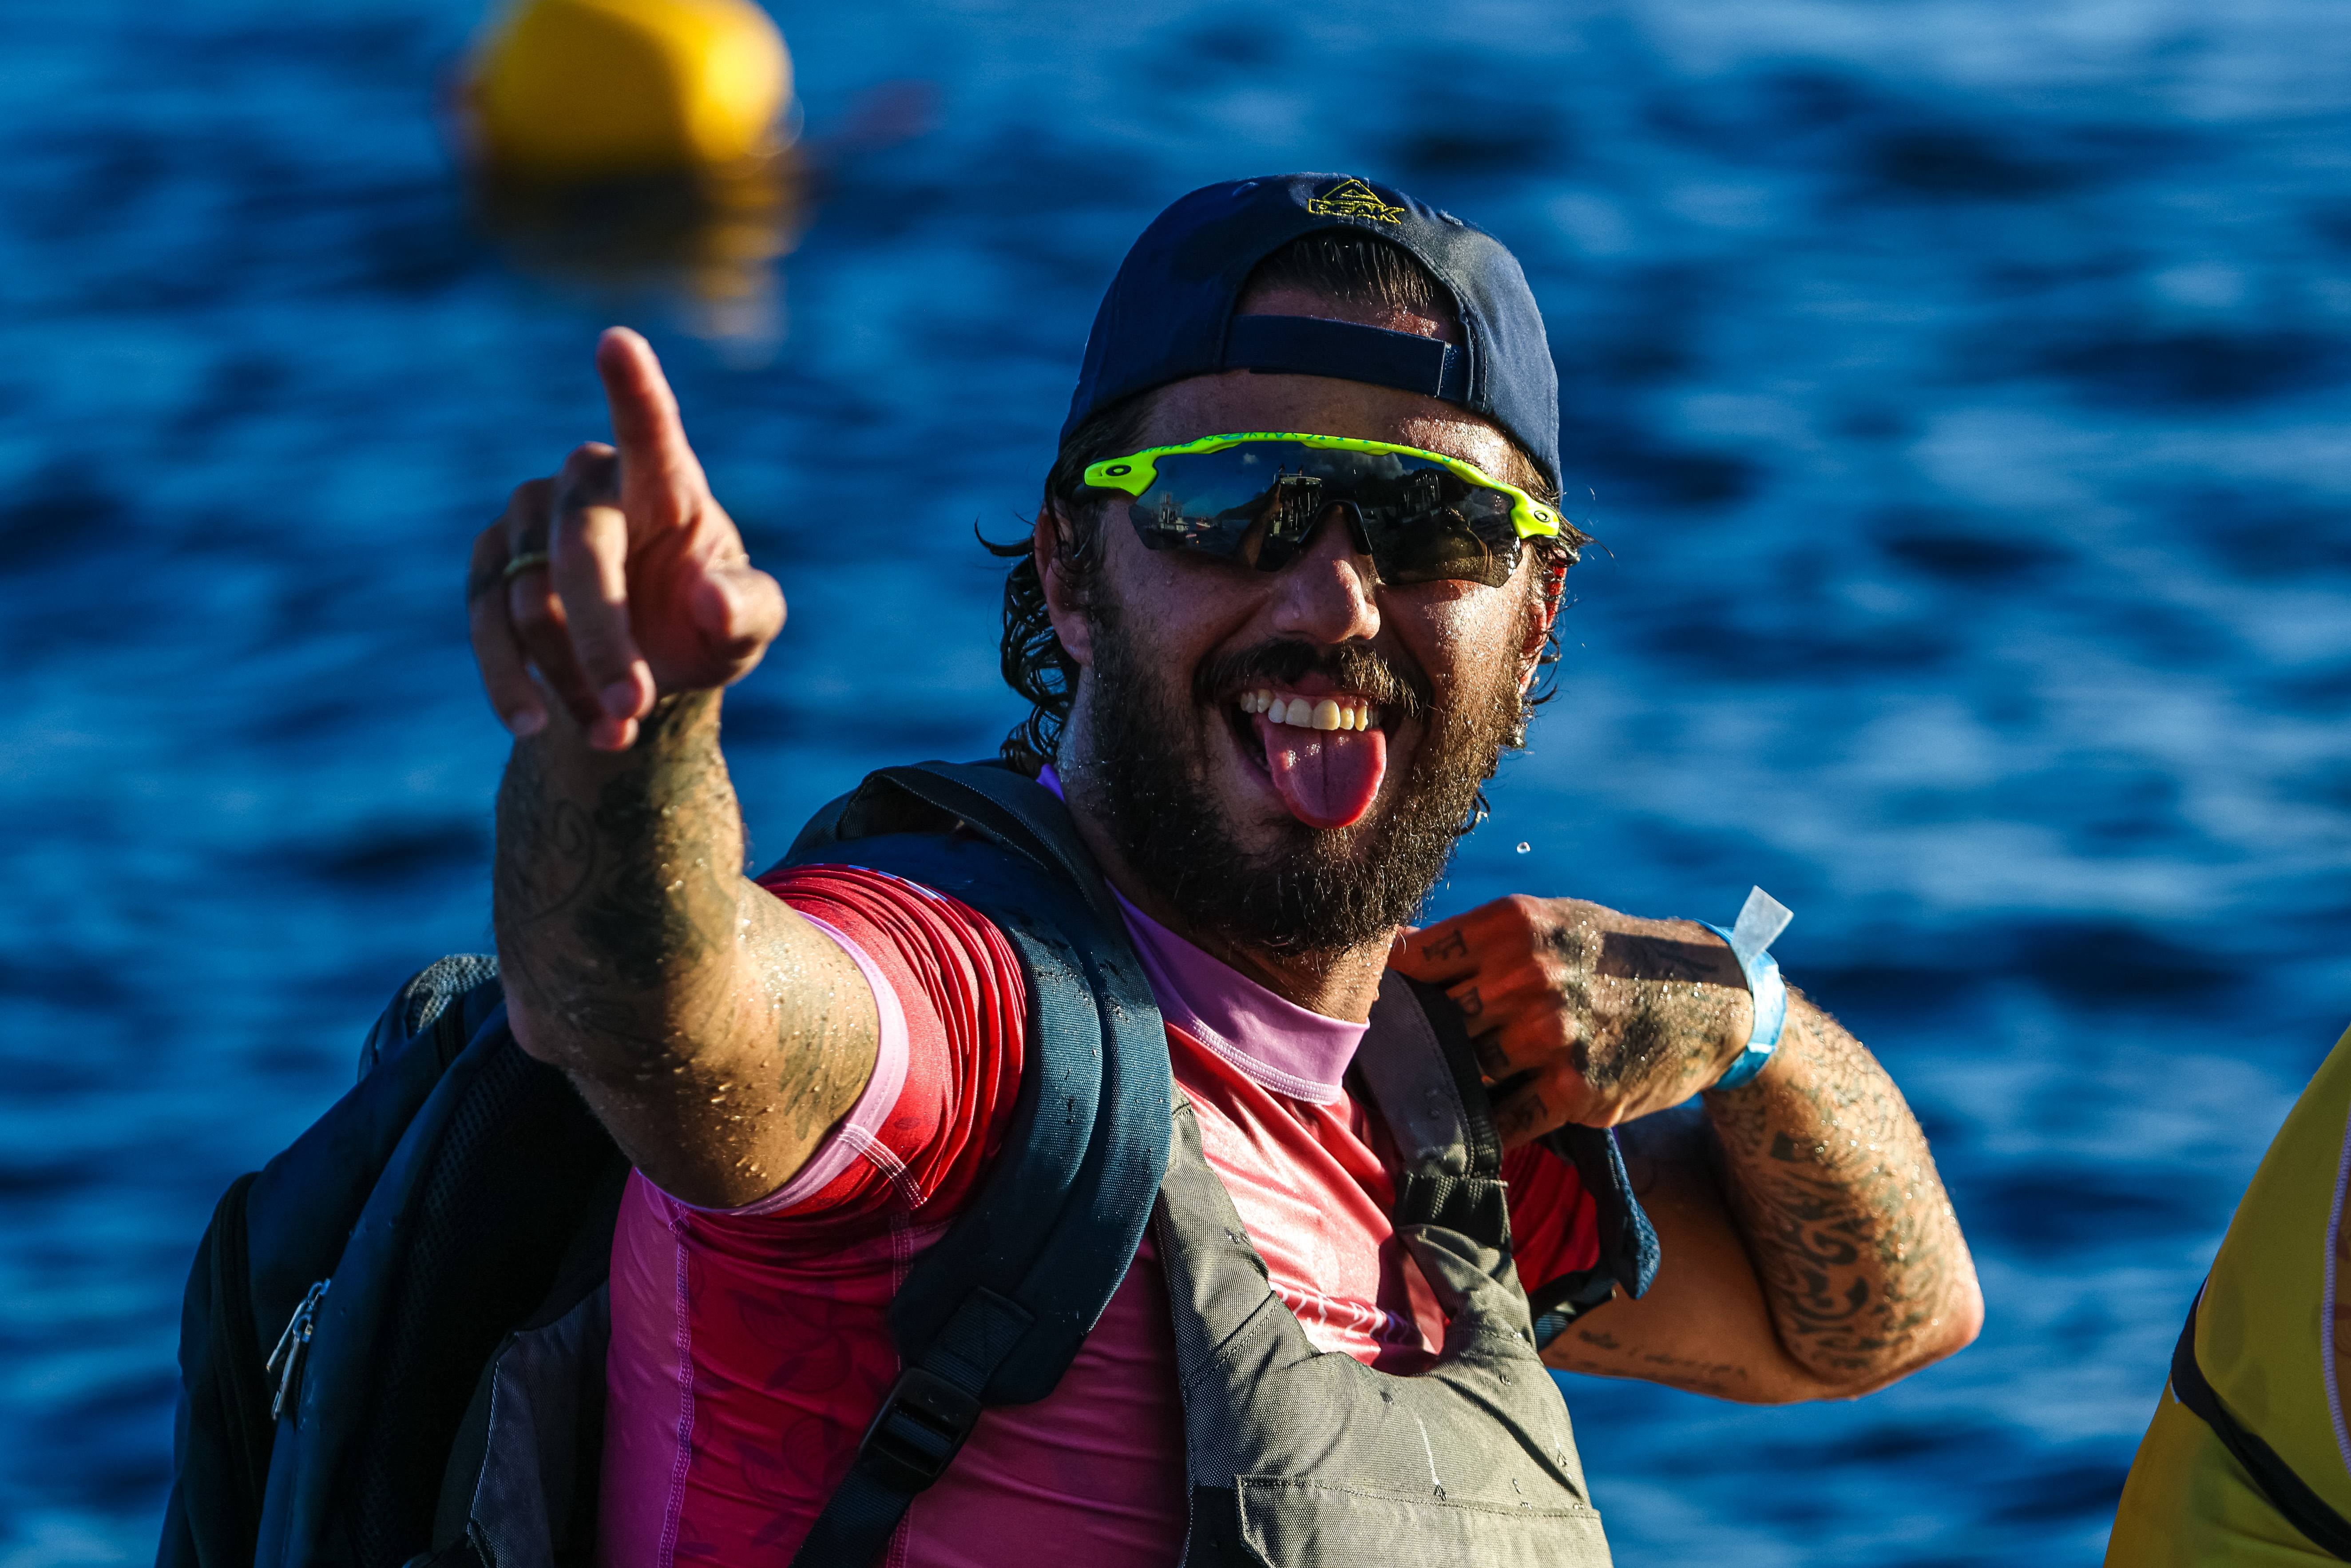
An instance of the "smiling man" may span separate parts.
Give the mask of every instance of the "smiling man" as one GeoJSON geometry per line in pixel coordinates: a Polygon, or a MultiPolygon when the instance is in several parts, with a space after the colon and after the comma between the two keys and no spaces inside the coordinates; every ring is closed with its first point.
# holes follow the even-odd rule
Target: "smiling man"
{"type": "Polygon", "coordinates": [[[618,329],[598,350],[617,437],[519,489],[474,557],[474,643],[492,703],[518,738],[500,798],[496,920],[510,1021],[527,1051],[563,1067],[636,1166],[614,1239],[599,1553],[606,1563],[980,1563],[1607,1560],[1549,1364],[1764,1403],[1865,1394],[1966,1344],[1981,1319],[1972,1266],[1917,1125],[1864,1047],[1779,980],[1759,941],[1562,899],[1515,897],[1418,930],[1411,926],[1503,752],[1520,745],[1579,535],[1560,518],[1555,371],[1531,295],[1507,250],[1459,220],[1366,181],[1301,174],[1208,187],[1169,207],[1130,253],[1100,311],[1033,535],[1009,570],[1004,666],[1035,707],[996,768],[893,769],[821,814],[781,869],[746,879],[742,821],[720,751],[721,695],[778,637],[785,606],[706,486],[650,349],[618,329]],[[1014,1189],[1059,1138],[1073,1153],[1059,1253],[1014,1189]],[[1021,1278],[987,1272],[1022,1247],[1051,1260],[1021,1278]]]}

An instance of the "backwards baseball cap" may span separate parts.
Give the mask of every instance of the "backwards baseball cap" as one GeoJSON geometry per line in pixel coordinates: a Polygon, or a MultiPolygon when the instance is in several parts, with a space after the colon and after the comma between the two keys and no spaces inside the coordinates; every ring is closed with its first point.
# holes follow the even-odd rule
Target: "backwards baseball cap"
{"type": "Polygon", "coordinates": [[[1462,220],[1391,188],[1342,174],[1296,173],[1209,185],[1180,198],[1155,218],[1127,253],[1092,328],[1062,442],[1094,413],[1132,395],[1185,378],[1235,370],[1319,375],[1423,392],[1491,420],[1523,447],[1552,486],[1560,484],[1557,378],[1539,310],[1517,260],[1499,242],[1462,220]],[[1322,231],[1350,231],[1383,239],[1409,254],[1450,294],[1467,342],[1461,346],[1354,323],[1301,317],[1235,315],[1242,290],[1256,266],[1295,239],[1322,231]]]}

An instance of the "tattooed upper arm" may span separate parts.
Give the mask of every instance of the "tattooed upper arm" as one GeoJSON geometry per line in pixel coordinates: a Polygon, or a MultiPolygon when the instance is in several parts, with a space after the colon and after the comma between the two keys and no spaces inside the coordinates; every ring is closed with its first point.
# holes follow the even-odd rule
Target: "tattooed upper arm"
{"type": "Polygon", "coordinates": [[[1981,1301],[1968,1251],[1917,1124],[1890,1078],[1833,1019],[1803,1003],[1801,1044],[1788,1061],[1749,1086],[1626,1124],[1619,1131],[1628,1173],[1659,1234],[1663,1259],[1655,1286],[1640,1301],[1619,1298],[1572,1324],[1545,1358],[1563,1369],[1643,1377],[1732,1399],[1771,1401],[1854,1396],[1891,1382],[1967,1344],[1980,1325],[1981,1301]]]}
{"type": "Polygon", "coordinates": [[[1921,1131],[1892,1079],[1850,1032],[1792,989],[1788,1060],[1743,1089],[1708,1096],[1723,1152],[1728,1190],[1784,1343],[1806,1366],[1858,1392],[1892,1381],[1968,1343],[1981,1323],[1981,1300],[1970,1256],[1921,1131]]]}
{"type": "Polygon", "coordinates": [[[1691,1103],[1625,1124],[1617,1129],[1628,1175],[1660,1238],[1660,1268],[1646,1293],[1635,1300],[1624,1292],[1571,1322],[1542,1354],[1547,1364],[1562,1371],[1646,1380],[1703,1395],[1745,1403],[1782,1403],[1824,1396],[1830,1390],[1793,1361],[1780,1344],[1720,1185],[1716,1141],[1702,1107],[1691,1103]]]}

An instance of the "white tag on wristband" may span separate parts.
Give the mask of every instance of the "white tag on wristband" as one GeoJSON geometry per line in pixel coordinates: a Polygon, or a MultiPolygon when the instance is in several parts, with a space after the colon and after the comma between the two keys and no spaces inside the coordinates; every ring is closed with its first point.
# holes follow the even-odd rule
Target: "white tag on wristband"
{"type": "Polygon", "coordinates": [[[1755,957],[1768,948],[1792,921],[1792,913],[1759,886],[1753,886],[1732,928],[1729,944],[1743,967],[1751,965],[1755,957]]]}

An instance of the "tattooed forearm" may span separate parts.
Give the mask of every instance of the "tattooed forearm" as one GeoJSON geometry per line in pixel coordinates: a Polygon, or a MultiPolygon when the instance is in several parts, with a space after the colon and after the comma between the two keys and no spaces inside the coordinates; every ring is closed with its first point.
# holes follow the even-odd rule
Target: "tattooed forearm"
{"type": "Polygon", "coordinates": [[[1864,1047],[1829,1015],[1792,994],[1790,1026],[1778,1062],[1747,1087],[1705,1096],[1720,1145],[1726,1186],[1782,1344],[1793,1359],[1824,1378],[1875,1385],[1939,1356],[1971,1336],[1981,1305],[1970,1256],[1923,1135],[1898,1090],[1864,1047]]]}
{"type": "MultiPolygon", "coordinates": [[[[1605,1328],[1575,1323],[1568,1331],[1574,1345],[1601,1375],[1636,1377],[1723,1399],[1742,1400],[1750,1399],[1754,1379],[1748,1365],[1733,1361],[1693,1357],[1621,1340],[1605,1328]]],[[[1575,1354],[1562,1345],[1546,1358],[1575,1368],[1578,1364],[1575,1354]]]]}
{"type": "Polygon", "coordinates": [[[590,751],[560,722],[517,744],[499,796],[495,892],[496,925],[511,1019],[527,1050],[566,1069],[632,1159],[667,1190],[690,1201],[731,1204],[759,1197],[788,1178],[861,1092],[872,1061],[872,1000],[841,949],[741,873],[747,836],[718,745],[717,693],[665,698],[643,722],[637,744],[619,754],[590,751]]]}
{"type": "Polygon", "coordinates": [[[713,960],[724,958],[741,901],[743,837],[739,815],[716,744],[716,695],[699,694],[664,701],[646,721],[638,745],[614,757],[586,752],[551,733],[518,743],[500,793],[495,906],[504,967],[529,1009],[562,1020],[581,1035],[577,1047],[592,1051],[648,1034],[657,1040],[672,1034],[679,1004],[716,978],[713,960]]]}

